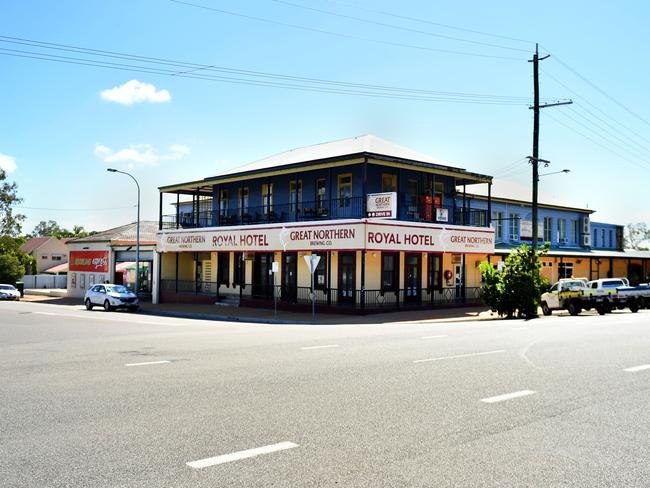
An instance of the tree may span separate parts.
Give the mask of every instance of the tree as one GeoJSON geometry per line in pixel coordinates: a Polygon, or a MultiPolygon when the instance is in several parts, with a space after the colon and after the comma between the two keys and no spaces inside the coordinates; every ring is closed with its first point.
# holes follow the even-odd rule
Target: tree
{"type": "Polygon", "coordinates": [[[14,254],[0,254],[0,283],[14,283],[23,277],[25,273],[25,267],[18,256],[14,254]]]}
{"type": "Polygon", "coordinates": [[[60,227],[56,221],[52,220],[46,221],[40,221],[35,227],[31,234],[32,237],[47,236],[57,236],[55,235],[60,234],[65,230],[60,227]]]}
{"type": "Polygon", "coordinates": [[[647,250],[647,246],[641,246],[645,242],[650,241],[650,230],[646,224],[642,222],[637,223],[628,223],[625,228],[624,243],[624,248],[639,250],[647,250]]]}
{"type": "Polygon", "coordinates": [[[17,186],[15,182],[11,183],[6,182],[6,172],[0,168],[0,236],[9,236],[16,237],[22,232],[22,223],[25,218],[24,214],[14,214],[13,207],[21,203],[22,199],[17,196],[17,186]]]}
{"type": "Polygon", "coordinates": [[[507,257],[502,271],[497,270],[488,262],[480,263],[480,269],[484,283],[481,292],[482,300],[501,316],[514,317],[524,317],[528,319],[536,317],[541,295],[548,286],[548,281],[540,276],[541,264],[540,257],[548,252],[549,246],[547,242],[534,255],[532,249],[525,244],[511,251],[507,257]]]}

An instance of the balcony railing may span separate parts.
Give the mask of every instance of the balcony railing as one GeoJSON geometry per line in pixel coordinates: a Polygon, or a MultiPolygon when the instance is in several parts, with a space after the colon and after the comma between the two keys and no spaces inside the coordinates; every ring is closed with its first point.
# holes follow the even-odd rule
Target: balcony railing
{"type": "MultiPolygon", "coordinates": [[[[163,229],[177,229],[287,222],[294,222],[337,219],[352,219],[365,217],[364,198],[360,197],[329,199],[257,206],[246,206],[239,208],[214,210],[201,210],[197,212],[180,212],[178,214],[162,215],[161,222],[163,229]]],[[[398,199],[398,219],[417,222],[441,223],[479,227],[487,227],[487,211],[482,209],[461,208],[448,205],[435,208],[432,204],[418,203],[409,204],[406,198],[398,199]]]]}

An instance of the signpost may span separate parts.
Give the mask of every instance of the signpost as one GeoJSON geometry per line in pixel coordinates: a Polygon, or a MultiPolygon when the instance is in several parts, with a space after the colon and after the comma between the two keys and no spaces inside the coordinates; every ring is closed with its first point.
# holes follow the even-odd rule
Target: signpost
{"type": "Polygon", "coordinates": [[[275,261],[272,262],[272,267],[271,272],[273,275],[273,282],[274,288],[273,286],[274,304],[274,318],[277,318],[277,297],[276,280],[276,276],[279,271],[279,263],[275,261]]]}
{"type": "Polygon", "coordinates": [[[305,255],[304,258],[306,262],[310,272],[311,276],[311,290],[312,312],[312,318],[315,319],[315,296],[314,275],[321,257],[315,253],[310,255],[305,255]]]}

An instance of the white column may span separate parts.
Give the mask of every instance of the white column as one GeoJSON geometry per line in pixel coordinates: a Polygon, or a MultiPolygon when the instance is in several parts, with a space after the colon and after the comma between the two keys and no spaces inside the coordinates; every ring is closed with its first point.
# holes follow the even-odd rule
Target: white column
{"type": "Polygon", "coordinates": [[[159,304],[159,288],[160,278],[159,274],[160,268],[160,253],[154,251],[153,255],[153,259],[152,288],[152,304],[159,304]]]}

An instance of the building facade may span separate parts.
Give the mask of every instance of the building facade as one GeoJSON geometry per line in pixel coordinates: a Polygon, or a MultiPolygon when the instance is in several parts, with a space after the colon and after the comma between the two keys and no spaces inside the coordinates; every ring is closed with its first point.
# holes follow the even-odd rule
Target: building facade
{"type": "Polygon", "coordinates": [[[67,246],[68,238],[61,239],[51,236],[44,236],[42,237],[35,237],[24,243],[20,248],[20,250],[33,256],[36,265],[36,269],[27,270],[27,274],[33,274],[46,273],[53,268],[68,262],[68,250],[67,246]]]}
{"type": "Polygon", "coordinates": [[[310,304],[312,276],[307,258],[319,256],[314,272],[315,299],[320,309],[366,311],[479,302],[480,277],[475,272],[479,263],[494,252],[494,232],[490,225],[490,197],[483,208],[473,208],[465,197],[469,186],[491,186],[491,177],[451,166],[416,152],[368,135],[289,151],[210,178],[160,188],[160,217],[158,239],[160,286],[153,300],[164,302],[234,302],[246,305],[297,307],[310,304]],[[174,198],[166,208],[164,198],[174,198]],[[174,213],[164,213],[171,206],[174,213]]]}

